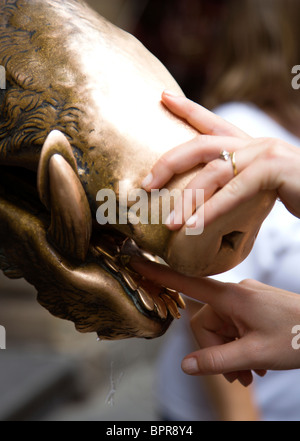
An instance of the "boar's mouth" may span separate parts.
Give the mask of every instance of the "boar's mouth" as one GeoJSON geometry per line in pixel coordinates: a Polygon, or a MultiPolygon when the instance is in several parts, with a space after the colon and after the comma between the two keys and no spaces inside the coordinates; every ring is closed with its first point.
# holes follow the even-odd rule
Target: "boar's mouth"
{"type": "MultiPolygon", "coordinates": [[[[92,223],[92,229],[88,249],[84,262],[79,262],[76,257],[64,255],[71,267],[86,267],[95,264],[99,267],[99,271],[103,270],[118,283],[128,302],[149,320],[161,323],[162,334],[168,328],[172,320],[180,318],[179,308],[185,308],[185,304],[181,296],[175,291],[155,284],[134,271],[129,265],[130,257],[135,256],[154,261],[158,258],[139,248],[132,238],[126,236],[113,228],[100,226],[95,219],[92,223]]],[[[61,254],[61,251],[50,232],[51,214],[40,201],[36,185],[36,173],[19,167],[9,166],[0,166],[0,192],[4,194],[5,198],[25,209],[39,218],[47,231],[45,237],[49,244],[61,254]]],[[[95,331],[103,339],[102,329],[88,329],[79,325],[77,329],[83,332],[95,331]]],[[[38,301],[55,315],[57,315],[39,295],[38,301]]],[[[56,281],[49,280],[50,285],[56,281]]],[[[115,338],[107,335],[106,338],[115,338]]],[[[44,266],[47,267],[47,261],[44,266]]],[[[76,289],[76,286],[71,289],[76,289]]]]}
{"type": "Polygon", "coordinates": [[[127,296],[131,299],[137,309],[149,318],[155,319],[166,320],[171,317],[179,320],[180,314],[177,308],[184,308],[185,306],[183,299],[177,292],[168,288],[156,285],[132,270],[129,264],[131,255],[157,262],[157,258],[151,254],[139,248],[132,238],[127,237],[120,233],[112,229],[99,231],[96,226],[93,230],[94,234],[92,235],[90,249],[91,253],[104,270],[109,273],[119,282],[127,296]]]}

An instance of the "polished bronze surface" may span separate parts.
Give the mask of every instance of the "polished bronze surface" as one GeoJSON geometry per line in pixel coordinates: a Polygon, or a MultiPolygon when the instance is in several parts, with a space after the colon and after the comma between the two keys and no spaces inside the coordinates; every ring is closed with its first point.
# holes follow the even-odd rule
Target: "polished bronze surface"
{"type": "MultiPolygon", "coordinates": [[[[105,20],[79,0],[0,0],[0,64],[6,69],[7,87],[0,94],[0,267],[8,277],[23,277],[37,288],[39,302],[55,315],[73,321],[80,332],[97,332],[100,338],[111,339],[134,337],[153,338],[164,333],[173,319],[180,316],[178,309],[185,305],[178,294],[144,280],[127,267],[128,255],[158,255],[174,268],[187,274],[205,276],[222,272],[241,262],[249,253],[261,224],[274,203],[274,194],[262,193],[230,214],[222,217],[198,236],[187,236],[184,228],[171,234],[160,219],[158,226],[148,223],[101,226],[96,221],[98,191],[105,188],[118,193],[119,181],[125,181],[128,189],[141,188],[141,182],[161,154],[173,147],[194,137],[194,130],[166,110],[160,100],[162,90],[167,89],[183,93],[165,67],[133,37],[105,20]]],[[[183,189],[196,170],[183,176],[179,176],[168,185],[168,189],[183,189]]],[[[118,204],[118,216],[126,208],[118,204]]]]}

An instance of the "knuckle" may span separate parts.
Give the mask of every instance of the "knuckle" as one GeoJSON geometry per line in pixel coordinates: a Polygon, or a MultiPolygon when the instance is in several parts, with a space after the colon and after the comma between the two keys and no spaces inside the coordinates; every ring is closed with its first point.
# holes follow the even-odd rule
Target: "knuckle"
{"type": "Polygon", "coordinates": [[[281,157],[284,150],[283,142],[277,139],[273,138],[262,138],[261,140],[264,144],[265,148],[264,153],[264,158],[268,160],[269,161],[276,160],[281,157]]]}
{"type": "Polygon", "coordinates": [[[237,306],[241,306],[248,303],[258,288],[258,282],[252,279],[248,278],[239,282],[236,286],[237,291],[238,293],[236,301],[237,306]]]}
{"type": "Polygon", "coordinates": [[[201,360],[201,362],[198,361],[199,368],[199,372],[208,373],[215,373],[213,374],[223,373],[225,369],[225,364],[223,356],[221,351],[220,351],[216,348],[212,349],[214,350],[205,351],[201,360]]]}
{"type": "Polygon", "coordinates": [[[219,115],[216,115],[216,116],[213,121],[212,121],[209,129],[209,133],[212,135],[218,135],[220,131],[219,129],[220,125],[222,126],[224,125],[224,121],[222,119],[219,115]]]}
{"type": "Polygon", "coordinates": [[[165,154],[159,160],[157,164],[161,167],[168,170],[169,171],[173,172],[174,167],[174,163],[173,163],[171,155],[165,154]]]}
{"type": "Polygon", "coordinates": [[[248,278],[246,279],[245,279],[239,282],[240,287],[241,286],[248,287],[253,285],[253,280],[248,278]]]}
{"type": "Polygon", "coordinates": [[[212,160],[214,161],[210,161],[205,167],[207,172],[210,173],[218,174],[220,173],[220,169],[221,163],[219,160],[212,160]]]}
{"type": "Polygon", "coordinates": [[[200,132],[197,136],[196,134],[195,140],[198,144],[200,148],[202,145],[206,145],[210,143],[211,141],[211,136],[206,134],[202,134],[200,132]]]}
{"type": "Polygon", "coordinates": [[[252,338],[250,342],[247,342],[247,347],[246,345],[245,349],[249,355],[250,353],[253,361],[254,359],[259,365],[260,360],[264,359],[267,353],[266,351],[267,347],[266,343],[261,339],[257,338],[252,338]]]}
{"type": "Polygon", "coordinates": [[[240,188],[239,179],[236,178],[229,181],[226,187],[227,192],[234,198],[236,198],[237,194],[239,194],[240,188]]]}
{"type": "Polygon", "coordinates": [[[198,118],[198,110],[196,106],[195,106],[193,102],[188,101],[186,104],[186,115],[188,119],[195,120],[198,118]]]}

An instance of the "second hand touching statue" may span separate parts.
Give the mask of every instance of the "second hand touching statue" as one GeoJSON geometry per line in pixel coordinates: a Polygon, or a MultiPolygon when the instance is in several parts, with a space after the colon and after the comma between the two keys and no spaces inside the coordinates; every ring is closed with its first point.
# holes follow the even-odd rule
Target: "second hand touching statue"
{"type": "MultiPolygon", "coordinates": [[[[159,222],[120,222],[120,217],[126,218],[132,205],[120,197],[120,182],[129,191],[141,188],[142,181],[158,158],[168,150],[195,137],[196,131],[168,111],[161,103],[161,93],[165,88],[182,95],[179,87],[165,67],[134,37],[111,24],[79,0],[2,0],[0,6],[0,65],[5,68],[6,86],[0,92],[0,267],[9,278],[23,277],[36,288],[39,302],[56,316],[73,321],[80,332],[96,332],[101,339],[117,339],[133,337],[153,338],[163,334],[174,318],[179,318],[178,307],[184,307],[184,302],[177,292],[157,286],[135,273],[128,265],[129,256],[160,257],[174,269],[188,275],[207,276],[223,272],[240,263],[249,254],[261,224],[275,202],[273,193],[264,192],[227,215],[220,218],[198,235],[188,235],[185,226],[175,232],[169,231],[160,217],[159,222]],[[97,211],[101,205],[98,195],[103,188],[115,193],[116,221],[103,225],[97,222],[97,211]]],[[[166,189],[183,189],[196,170],[171,180],[166,189]]],[[[151,219],[150,195],[148,217],[151,219]]]]}

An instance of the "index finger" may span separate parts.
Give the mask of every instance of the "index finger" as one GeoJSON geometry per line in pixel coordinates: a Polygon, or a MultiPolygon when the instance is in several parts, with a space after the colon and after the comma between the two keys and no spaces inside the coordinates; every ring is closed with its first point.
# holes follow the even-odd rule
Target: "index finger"
{"type": "Polygon", "coordinates": [[[162,95],[162,101],[170,111],[179,117],[184,119],[201,133],[210,135],[229,136],[237,137],[249,140],[250,136],[238,128],[207,109],[183,96],[177,96],[168,91],[164,91],[162,95]]]}
{"type": "Polygon", "coordinates": [[[184,294],[201,302],[210,304],[212,306],[220,303],[220,299],[228,292],[228,288],[227,284],[215,280],[204,278],[190,277],[179,273],[173,270],[168,266],[136,258],[132,258],[130,264],[135,271],[156,283],[175,290],[184,294]]]}

